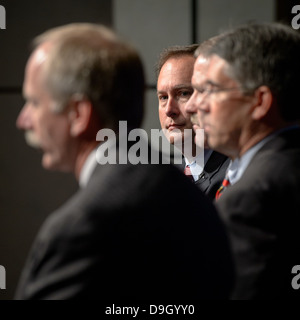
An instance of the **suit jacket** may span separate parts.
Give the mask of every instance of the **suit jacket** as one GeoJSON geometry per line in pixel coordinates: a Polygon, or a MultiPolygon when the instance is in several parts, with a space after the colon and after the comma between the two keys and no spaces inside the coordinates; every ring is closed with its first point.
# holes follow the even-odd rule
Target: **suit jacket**
{"type": "Polygon", "coordinates": [[[211,155],[206,164],[202,173],[199,178],[195,183],[211,200],[214,200],[217,191],[222,184],[230,161],[230,159],[224,155],[214,151],[211,155]]]}
{"type": "Polygon", "coordinates": [[[62,207],[52,214],[46,221],[36,239],[21,278],[15,299],[95,299],[115,301],[153,301],[153,299],[212,299],[227,298],[233,282],[233,265],[229,246],[223,225],[213,206],[191,182],[176,168],[170,165],[98,165],[87,187],[81,190],[62,207]]]}
{"type": "Polygon", "coordinates": [[[283,132],[264,145],[255,156],[239,181],[234,185],[225,190],[221,197],[217,202],[217,206],[228,229],[232,244],[237,274],[236,285],[232,297],[234,299],[250,299],[299,298],[299,292],[293,289],[291,283],[295,275],[291,274],[293,266],[300,264],[299,254],[300,250],[300,234],[299,230],[300,222],[300,129],[283,132]]]}

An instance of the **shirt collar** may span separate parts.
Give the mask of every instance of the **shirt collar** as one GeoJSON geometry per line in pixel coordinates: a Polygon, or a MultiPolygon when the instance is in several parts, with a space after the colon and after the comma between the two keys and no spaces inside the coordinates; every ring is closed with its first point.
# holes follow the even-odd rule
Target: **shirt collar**
{"type": "Polygon", "coordinates": [[[230,162],[227,172],[226,176],[230,182],[231,186],[232,185],[238,182],[242,176],[249,165],[251,161],[256,154],[264,145],[275,137],[279,132],[279,131],[268,136],[255,145],[251,148],[241,157],[234,160],[230,162]]]}
{"type": "Polygon", "coordinates": [[[204,167],[206,164],[213,151],[214,150],[208,149],[204,149],[204,158],[202,152],[195,157],[191,162],[186,158],[185,159],[186,166],[189,166],[195,181],[197,181],[199,177],[199,176],[203,171],[204,167]]]}
{"type": "Polygon", "coordinates": [[[92,151],[86,160],[81,171],[79,179],[79,184],[80,188],[85,188],[87,185],[91,177],[93,172],[97,165],[96,152],[97,151],[96,149],[92,151]]]}

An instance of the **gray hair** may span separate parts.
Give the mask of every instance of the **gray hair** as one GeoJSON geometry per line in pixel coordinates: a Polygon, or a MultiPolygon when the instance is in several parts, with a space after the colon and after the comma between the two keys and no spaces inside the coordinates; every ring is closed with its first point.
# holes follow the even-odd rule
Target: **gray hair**
{"type": "Polygon", "coordinates": [[[197,58],[200,56],[207,58],[210,56],[210,51],[215,44],[222,38],[222,35],[217,35],[219,36],[215,36],[204,41],[200,44],[195,52],[195,57],[197,58]]]}
{"type": "Polygon", "coordinates": [[[227,74],[239,82],[244,91],[253,92],[259,87],[263,85],[269,87],[275,98],[280,110],[282,118],[287,121],[294,121],[300,118],[300,107],[296,104],[299,99],[300,82],[299,84],[300,64],[300,35],[289,27],[278,23],[267,23],[265,24],[251,24],[239,27],[223,34],[221,38],[215,43],[209,51],[209,55],[217,55],[226,61],[229,66],[227,74]]]}
{"type": "Polygon", "coordinates": [[[68,101],[75,95],[85,97],[91,101],[103,124],[116,129],[120,120],[128,121],[128,127],[139,127],[143,117],[144,91],[145,83],[142,63],[138,54],[131,46],[119,39],[115,33],[104,26],[91,24],[71,24],[66,26],[55,28],[37,37],[34,41],[35,48],[49,41],[51,48],[44,69],[44,76],[47,87],[53,97],[59,104],[59,111],[63,111],[68,101]]]}

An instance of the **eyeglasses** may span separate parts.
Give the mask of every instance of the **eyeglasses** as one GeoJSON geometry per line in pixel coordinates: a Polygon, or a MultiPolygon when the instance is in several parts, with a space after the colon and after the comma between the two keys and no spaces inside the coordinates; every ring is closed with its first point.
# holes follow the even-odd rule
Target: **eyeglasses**
{"type": "Polygon", "coordinates": [[[227,92],[237,90],[241,90],[241,88],[239,87],[221,88],[223,87],[213,87],[209,88],[209,87],[204,88],[206,87],[199,89],[198,88],[197,92],[202,95],[205,100],[211,97],[212,95],[223,92],[227,92]]]}

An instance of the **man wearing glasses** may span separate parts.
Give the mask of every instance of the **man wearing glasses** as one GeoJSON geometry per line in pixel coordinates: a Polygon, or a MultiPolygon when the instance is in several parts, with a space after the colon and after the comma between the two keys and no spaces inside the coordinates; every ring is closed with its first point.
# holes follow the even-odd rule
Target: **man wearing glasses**
{"type": "Polygon", "coordinates": [[[211,148],[228,156],[232,160],[222,187],[217,194],[217,206],[226,226],[230,236],[236,265],[237,279],[232,299],[260,299],[293,298],[300,294],[292,288],[293,267],[299,263],[300,239],[299,231],[300,219],[300,129],[297,123],[300,117],[299,98],[300,50],[300,35],[288,27],[280,24],[253,24],[237,28],[222,35],[208,52],[209,61],[204,76],[201,68],[201,57],[196,60],[192,81],[194,92],[186,107],[191,112],[196,113],[203,126],[208,138],[208,143],[211,148]]]}

